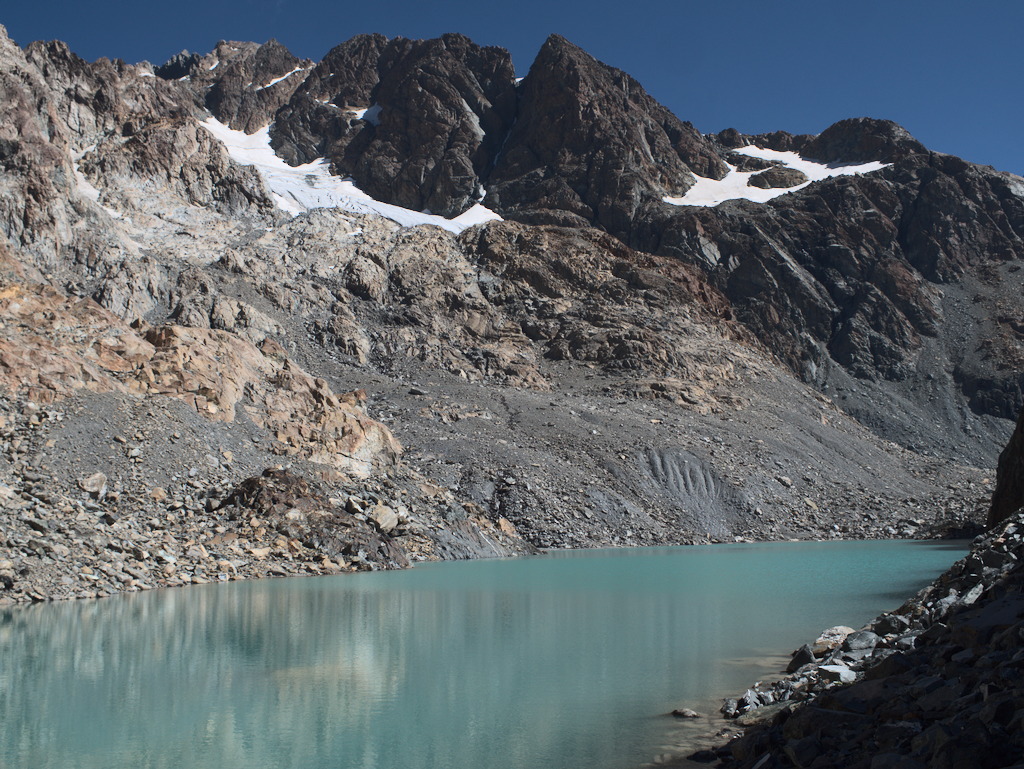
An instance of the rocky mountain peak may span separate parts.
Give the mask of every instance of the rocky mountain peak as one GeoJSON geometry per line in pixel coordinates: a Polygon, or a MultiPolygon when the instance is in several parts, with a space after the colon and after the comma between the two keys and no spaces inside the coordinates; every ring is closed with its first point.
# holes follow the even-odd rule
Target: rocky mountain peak
{"type": "Polygon", "coordinates": [[[154,68],[154,74],[158,77],[168,80],[176,80],[191,76],[197,72],[198,68],[204,57],[197,53],[192,53],[185,49],[168,59],[165,63],[154,68]]]}
{"type": "Polygon", "coordinates": [[[303,81],[302,73],[313,65],[311,61],[299,59],[275,39],[261,45],[221,43],[217,47],[215,60],[193,85],[201,92],[205,91],[203,100],[206,107],[218,120],[234,129],[252,133],[268,125],[279,108],[286,102],[303,81]]]}
{"type": "Polygon", "coordinates": [[[694,183],[694,174],[721,179],[728,170],[709,142],[690,124],[682,122],[646,93],[640,84],[625,73],[602,63],[559,35],[553,35],[543,45],[520,88],[518,120],[488,183],[488,202],[503,215],[529,222],[544,222],[567,225],[596,224],[627,241],[632,221],[644,201],[683,192],[694,183]]]}
{"type": "Polygon", "coordinates": [[[367,108],[373,103],[373,91],[380,79],[377,63],[389,41],[385,36],[379,34],[360,34],[331,49],[314,67],[297,91],[295,96],[307,96],[322,103],[327,102],[337,107],[367,108]]]}
{"type": "Polygon", "coordinates": [[[820,134],[806,142],[799,151],[805,156],[826,162],[864,163],[875,161],[891,163],[914,154],[927,153],[927,149],[905,129],[893,121],[868,118],[851,118],[836,122],[820,134]]]}
{"type": "Polygon", "coordinates": [[[377,199],[417,211],[425,210],[446,216],[459,215],[481,199],[481,182],[489,171],[516,115],[514,69],[508,52],[498,47],[480,47],[462,35],[448,34],[433,40],[385,39],[380,36],[362,36],[332,50],[283,109],[276,115],[273,136],[274,146],[289,162],[307,162],[317,157],[328,157],[337,173],[353,176],[361,188],[377,199]]]}

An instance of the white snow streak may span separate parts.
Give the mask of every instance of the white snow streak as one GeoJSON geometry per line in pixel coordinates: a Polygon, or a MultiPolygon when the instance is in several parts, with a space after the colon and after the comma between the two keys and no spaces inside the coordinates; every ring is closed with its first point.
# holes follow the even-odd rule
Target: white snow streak
{"type": "Polygon", "coordinates": [[[306,69],[302,67],[297,67],[286,74],[272,80],[268,83],[255,89],[258,91],[266,89],[286,79],[295,73],[304,71],[306,69]]]}
{"type": "Polygon", "coordinates": [[[728,164],[729,172],[722,180],[717,180],[696,176],[696,184],[681,197],[664,197],[663,201],[675,205],[686,205],[712,207],[728,200],[741,199],[762,203],[788,193],[802,189],[813,182],[836,176],[861,174],[880,170],[888,165],[877,161],[853,165],[824,164],[801,157],[797,153],[772,150],[751,145],[734,150],[738,153],[767,160],[779,161],[785,166],[802,171],[808,178],[807,182],[788,188],[762,189],[748,185],[749,179],[760,171],[743,172],[728,164]]]}
{"type": "Polygon", "coordinates": [[[76,182],[77,189],[80,195],[103,208],[113,219],[121,219],[121,213],[99,203],[101,193],[99,189],[95,187],[79,169],[78,162],[87,153],[95,149],[95,144],[72,156],[73,170],[76,182]]]}
{"type": "Polygon", "coordinates": [[[328,161],[321,159],[296,167],[290,166],[275,154],[270,145],[269,126],[251,135],[230,128],[211,117],[201,124],[225,145],[230,157],[240,165],[255,166],[279,207],[294,216],[316,208],[336,208],[353,213],[381,215],[403,226],[434,225],[457,234],[471,226],[500,218],[497,214],[478,204],[453,219],[414,211],[375,200],[355,186],[352,181],[330,174],[328,161]]]}

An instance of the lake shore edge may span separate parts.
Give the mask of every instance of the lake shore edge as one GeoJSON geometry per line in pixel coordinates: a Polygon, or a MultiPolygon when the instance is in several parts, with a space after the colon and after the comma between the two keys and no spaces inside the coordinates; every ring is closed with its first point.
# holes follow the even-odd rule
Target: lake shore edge
{"type": "Polygon", "coordinates": [[[969,763],[984,752],[993,768],[1012,765],[1024,746],[1020,728],[1024,713],[1013,705],[1021,696],[1020,674],[1024,659],[1019,643],[1024,634],[1024,511],[975,539],[969,553],[895,611],[884,612],[861,628],[832,627],[794,653],[785,677],[749,687],[742,695],[724,700],[721,719],[717,713],[694,741],[695,752],[651,764],[665,766],[714,765],[723,769],[848,766],[866,769],[884,765],[912,769],[936,766],[979,766],[969,763]]]}

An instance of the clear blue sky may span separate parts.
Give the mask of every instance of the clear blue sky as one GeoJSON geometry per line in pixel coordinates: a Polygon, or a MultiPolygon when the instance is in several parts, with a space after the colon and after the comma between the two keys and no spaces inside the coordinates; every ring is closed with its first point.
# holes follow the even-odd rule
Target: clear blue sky
{"type": "Polygon", "coordinates": [[[1024,102],[1021,85],[1024,69],[1024,4],[1013,0],[843,0],[730,0],[617,0],[524,0],[494,4],[462,0],[353,2],[318,0],[178,0],[168,3],[146,3],[133,0],[7,2],[0,16],[11,37],[22,46],[34,39],[63,39],[83,58],[107,57],[160,63],[181,49],[207,53],[219,39],[264,41],[275,37],[299,56],[317,59],[334,45],[364,31],[416,38],[434,37],[448,31],[464,33],[480,44],[504,46],[511,52],[520,75],[524,75],[547,34],[557,31],[604,62],[627,71],[681,118],[707,133],[733,126],[749,134],[780,129],[796,133],[816,133],[843,117],[868,116],[895,119],[931,148],[1024,175],[1024,102]]]}

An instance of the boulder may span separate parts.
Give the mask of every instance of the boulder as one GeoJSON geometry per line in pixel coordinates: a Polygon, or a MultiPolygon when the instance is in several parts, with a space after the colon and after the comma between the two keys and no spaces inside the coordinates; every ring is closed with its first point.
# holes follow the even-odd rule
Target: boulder
{"type": "Polygon", "coordinates": [[[810,644],[805,644],[793,653],[793,656],[786,669],[786,673],[793,673],[805,665],[813,663],[816,658],[813,649],[810,644]]]}
{"type": "Polygon", "coordinates": [[[854,632],[854,629],[846,626],[834,626],[822,632],[812,645],[812,649],[815,656],[820,657],[827,653],[840,647],[848,635],[854,632]]]}
{"type": "Polygon", "coordinates": [[[795,187],[808,181],[808,176],[798,169],[786,167],[773,167],[751,176],[748,180],[748,185],[764,189],[795,187]]]}
{"type": "Polygon", "coordinates": [[[843,640],[842,647],[843,651],[854,651],[871,650],[877,645],[880,639],[876,633],[862,630],[851,633],[843,640]]]}

